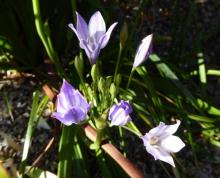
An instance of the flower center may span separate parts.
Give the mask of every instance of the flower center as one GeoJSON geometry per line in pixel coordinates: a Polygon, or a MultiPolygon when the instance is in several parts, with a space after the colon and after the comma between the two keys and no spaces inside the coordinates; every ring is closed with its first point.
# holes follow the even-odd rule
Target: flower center
{"type": "Polygon", "coordinates": [[[92,51],[94,51],[96,49],[97,43],[97,42],[94,36],[90,37],[89,36],[88,43],[92,51]]]}
{"type": "Polygon", "coordinates": [[[159,141],[159,138],[157,137],[152,137],[150,140],[150,144],[152,145],[156,145],[159,141]]]}

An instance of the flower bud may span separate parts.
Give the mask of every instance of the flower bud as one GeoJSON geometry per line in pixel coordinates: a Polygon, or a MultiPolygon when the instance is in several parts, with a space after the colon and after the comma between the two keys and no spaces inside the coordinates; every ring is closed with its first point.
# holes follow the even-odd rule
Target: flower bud
{"type": "Polygon", "coordinates": [[[76,56],[74,60],[74,65],[76,69],[78,74],[80,77],[81,79],[83,77],[83,73],[84,69],[83,59],[78,56],[76,56]]]}
{"type": "Polygon", "coordinates": [[[130,104],[128,103],[130,102],[124,101],[123,100],[119,103],[114,105],[110,108],[109,115],[109,120],[111,121],[111,125],[122,126],[126,124],[127,122],[131,121],[131,118],[129,114],[132,112],[132,108],[130,104]]]}

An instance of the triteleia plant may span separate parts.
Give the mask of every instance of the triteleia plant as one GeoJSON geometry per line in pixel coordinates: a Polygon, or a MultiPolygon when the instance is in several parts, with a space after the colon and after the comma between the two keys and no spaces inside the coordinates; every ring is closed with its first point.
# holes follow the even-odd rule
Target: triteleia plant
{"type": "MultiPolygon", "coordinates": [[[[88,25],[82,17],[76,11],[77,21],[76,27],[71,24],[68,25],[74,32],[78,38],[80,47],[85,50],[86,54],[89,59],[90,64],[92,64],[90,73],[84,74],[83,72],[84,60],[82,60],[82,55],[76,56],[74,62],[80,81],[79,90],[76,89],[64,79],[59,93],[57,97],[56,111],[51,115],[63,124],[67,126],[74,124],[89,124],[96,129],[97,135],[95,143],[90,146],[91,149],[99,150],[102,138],[108,137],[109,129],[118,128],[110,126],[118,126],[120,130],[120,135],[123,136],[121,128],[123,128],[136,134],[140,138],[142,139],[148,153],[154,156],[155,160],[160,160],[168,163],[173,166],[175,166],[172,154],[181,150],[185,145],[179,137],[173,135],[177,130],[180,124],[180,121],[173,125],[166,125],[161,121],[158,127],[153,128],[143,136],[134,122],[138,117],[133,111],[137,106],[134,102],[136,95],[132,90],[129,85],[132,80],[132,76],[136,69],[138,67],[147,59],[152,52],[152,40],[153,34],[147,36],[143,39],[136,52],[131,72],[129,79],[123,78],[125,82],[127,79],[127,87],[124,86],[124,83],[121,83],[122,77],[118,72],[119,67],[120,55],[126,43],[126,35],[122,34],[123,44],[120,48],[115,71],[113,71],[114,75],[105,76],[100,69],[101,66],[96,64],[96,61],[101,51],[107,44],[109,42],[110,36],[117,23],[112,24],[107,31],[104,19],[99,11],[96,11],[91,17],[88,25]],[[115,102],[117,97],[120,102],[115,102]]],[[[125,27],[123,33],[128,34],[125,27]]]]}

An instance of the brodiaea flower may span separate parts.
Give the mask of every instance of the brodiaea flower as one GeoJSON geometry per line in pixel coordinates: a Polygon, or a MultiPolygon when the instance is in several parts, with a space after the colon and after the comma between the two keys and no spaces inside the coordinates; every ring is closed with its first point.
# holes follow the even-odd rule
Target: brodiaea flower
{"type": "Polygon", "coordinates": [[[172,157],[170,153],[175,153],[181,150],[185,145],[179,137],[173,135],[177,130],[180,124],[180,121],[177,121],[177,123],[173,125],[166,125],[162,122],[160,122],[159,126],[156,127],[152,129],[142,137],[141,137],[143,141],[146,148],[147,152],[154,156],[155,160],[159,159],[160,160],[168,163],[175,167],[175,165],[172,157]]]}
{"type": "Polygon", "coordinates": [[[153,34],[146,36],[142,41],[137,50],[135,58],[133,65],[133,68],[137,68],[140,65],[148,58],[152,51],[152,40],[153,34]]]}
{"type": "Polygon", "coordinates": [[[111,120],[111,125],[121,126],[126,124],[127,122],[131,121],[131,118],[129,114],[132,112],[132,108],[130,104],[128,103],[130,102],[124,101],[123,100],[119,103],[114,105],[110,108],[109,117],[110,122],[111,120]]]}
{"type": "Polygon", "coordinates": [[[71,125],[72,123],[76,124],[84,120],[85,120],[87,113],[89,110],[91,105],[87,103],[85,99],[78,90],[74,89],[66,80],[63,80],[63,83],[60,92],[57,96],[57,104],[56,113],[55,111],[52,115],[52,117],[54,117],[64,124],[65,125],[71,125]]]}
{"type": "Polygon", "coordinates": [[[117,23],[113,23],[106,32],[106,27],[105,22],[100,12],[98,11],[91,16],[88,26],[87,24],[83,18],[76,11],[77,19],[77,23],[76,28],[72,25],[74,24],[69,24],[69,26],[74,32],[78,38],[80,42],[80,47],[85,50],[86,54],[87,55],[89,59],[91,64],[95,64],[100,52],[100,50],[104,48],[107,44],[109,40],[111,34],[113,30],[117,23]]]}

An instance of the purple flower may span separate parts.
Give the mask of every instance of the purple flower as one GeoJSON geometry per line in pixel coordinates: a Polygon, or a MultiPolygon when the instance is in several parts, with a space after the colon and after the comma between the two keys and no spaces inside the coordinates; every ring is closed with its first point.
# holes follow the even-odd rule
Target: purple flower
{"type": "Polygon", "coordinates": [[[89,110],[91,106],[91,105],[87,103],[85,99],[80,92],[73,87],[64,79],[63,78],[63,83],[59,94],[57,96],[57,105],[56,112],[53,113],[52,116],[53,117],[57,119],[65,125],[71,125],[72,123],[77,124],[82,121],[85,120],[87,113],[89,110]]]}
{"type": "Polygon", "coordinates": [[[159,126],[156,127],[152,129],[147,133],[143,136],[141,137],[143,141],[146,148],[147,152],[154,156],[154,159],[157,160],[159,159],[160,160],[168,163],[175,167],[175,165],[172,157],[170,153],[175,153],[181,150],[185,145],[179,137],[173,135],[177,130],[180,124],[180,121],[177,121],[177,123],[173,125],[166,125],[162,122],[160,122],[159,126]]]}
{"type": "Polygon", "coordinates": [[[77,23],[76,28],[72,25],[74,24],[69,24],[69,26],[74,32],[78,38],[80,42],[80,47],[85,50],[86,54],[88,57],[91,64],[95,64],[98,57],[101,49],[102,49],[106,46],[108,42],[113,29],[114,29],[117,23],[113,23],[106,32],[106,27],[105,22],[100,12],[98,11],[91,16],[88,26],[84,19],[80,16],[80,14],[76,12],[77,18],[77,23]]]}
{"type": "Polygon", "coordinates": [[[110,109],[109,116],[109,120],[111,121],[111,125],[122,126],[126,124],[127,122],[131,121],[131,117],[128,115],[132,112],[132,108],[128,101],[121,100],[121,102],[112,106],[110,109]]]}
{"type": "Polygon", "coordinates": [[[133,68],[136,68],[144,62],[149,56],[152,52],[152,40],[153,34],[147,36],[143,39],[142,40],[142,41],[137,50],[135,58],[133,65],[133,68]]]}

